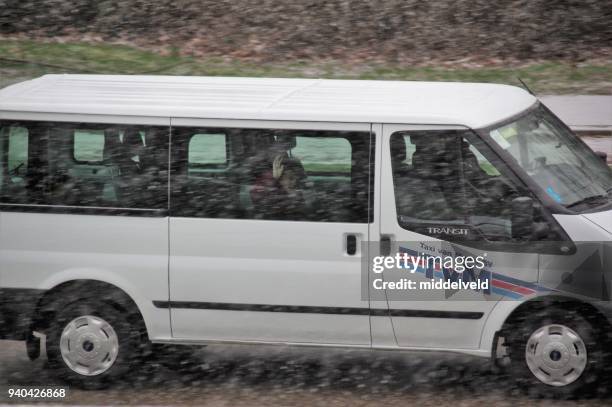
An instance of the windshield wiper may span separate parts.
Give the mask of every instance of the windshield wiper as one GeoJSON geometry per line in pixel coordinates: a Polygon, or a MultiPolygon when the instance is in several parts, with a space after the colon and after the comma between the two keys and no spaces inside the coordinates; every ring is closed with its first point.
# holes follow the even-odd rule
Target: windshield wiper
{"type": "Polygon", "coordinates": [[[569,208],[582,204],[593,203],[598,201],[605,200],[606,204],[609,200],[607,195],[594,195],[582,199],[572,203],[568,205],[565,207],[569,208]]]}

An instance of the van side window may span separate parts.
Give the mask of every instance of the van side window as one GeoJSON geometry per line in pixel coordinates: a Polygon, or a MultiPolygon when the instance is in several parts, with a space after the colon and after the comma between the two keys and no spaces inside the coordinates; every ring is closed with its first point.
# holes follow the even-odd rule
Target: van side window
{"type": "Polygon", "coordinates": [[[168,138],[168,127],[129,126],[86,123],[21,122],[15,125],[0,123],[3,146],[7,145],[8,157],[2,164],[4,173],[13,174],[3,185],[0,197],[3,203],[72,207],[160,209],[167,208],[168,196],[168,138]],[[16,126],[22,129],[20,135],[13,130],[16,126]]]}
{"type": "Polygon", "coordinates": [[[528,194],[517,180],[509,176],[502,175],[501,164],[484,145],[466,132],[452,131],[429,131],[425,132],[402,132],[391,135],[391,157],[398,223],[404,228],[423,234],[449,240],[470,240],[509,241],[518,239],[512,232],[512,200],[528,194]]]}
{"type": "Polygon", "coordinates": [[[368,217],[370,137],[368,133],[317,131],[299,131],[263,129],[218,129],[174,128],[173,139],[171,212],[173,216],[275,220],[291,220],[325,222],[368,222],[368,217]]]}

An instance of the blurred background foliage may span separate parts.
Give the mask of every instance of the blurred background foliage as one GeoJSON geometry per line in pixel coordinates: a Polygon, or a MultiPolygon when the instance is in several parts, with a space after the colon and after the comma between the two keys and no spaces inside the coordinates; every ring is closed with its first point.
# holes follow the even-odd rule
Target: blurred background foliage
{"type": "Polygon", "coordinates": [[[514,83],[519,76],[539,93],[612,93],[612,0],[509,0],[493,2],[489,0],[383,0],[379,1],[317,0],[289,1],[255,0],[0,0],[0,86],[49,72],[203,75],[219,75],[482,81],[514,83]]]}

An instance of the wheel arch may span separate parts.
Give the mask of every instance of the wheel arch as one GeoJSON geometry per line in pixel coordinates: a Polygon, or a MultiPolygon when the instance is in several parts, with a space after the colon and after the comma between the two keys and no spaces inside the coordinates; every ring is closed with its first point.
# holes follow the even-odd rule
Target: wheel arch
{"type": "Polygon", "coordinates": [[[521,302],[513,301],[500,301],[487,320],[486,324],[481,337],[481,347],[491,351],[493,359],[496,354],[497,341],[512,325],[520,322],[528,313],[542,311],[550,307],[554,307],[563,309],[576,311],[597,329],[602,334],[612,333],[612,323],[598,307],[587,301],[574,297],[567,296],[560,294],[550,294],[530,298],[530,299],[521,302]]]}
{"type": "Polygon", "coordinates": [[[128,313],[128,317],[131,323],[136,324],[144,338],[148,339],[148,333],[143,315],[137,304],[124,290],[117,286],[100,280],[84,279],[76,279],[63,282],[46,291],[41,297],[35,306],[31,322],[31,331],[44,331],[48,329],[55,313],[61,307],[78,300],[84,300],[93,298],[104,301],[120,311],[128,313]]]}
{"type": "Polygon", "coordinates": [[[554,308],[571,311],[576,311],[597,329],[603,332],[609,332],[612,326],[608,318],[596,306],[589,302],[578,298],[559,295],[548,295],[541,297],[537,297],[528,301],[524,302],[513,311],[504,322],[501,329],[506,330],[510,328],[512,324],[519,322],[527,313],[534,312],[543,311],[548,308],[554,308]]]}

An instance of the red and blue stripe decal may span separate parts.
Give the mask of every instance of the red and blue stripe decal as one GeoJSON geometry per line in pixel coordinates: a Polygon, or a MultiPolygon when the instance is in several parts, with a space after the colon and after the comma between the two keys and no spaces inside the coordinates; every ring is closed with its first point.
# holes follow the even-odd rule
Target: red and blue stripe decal
{"type": "MultiPolygon", "coordinates": [[[[419,273],[425,274],[426,278],[433,279],[438,279],[454,281],[483,281],[488,280],[488,290],[482,290],[484,295],[489,295],[494,294],[513,299],[520,299],[526,296],[530,296],[539,292],[547,292],[551,290],[538,285],[538,284],[525,281],[483,269],[476,275],[473,270],[467,269],[461,273],[449,268],[440,268],[438,264],[434,267],[427,267],[424,257],[422,258],[415,271],[419,273]]],[[[400,247],[399,249],[400,253],[406,253],[410,256],[419,256],[418,252],[406,248],[400,247]]],[[[412,264],[409,258],[408,263],[412,264]]]]}

